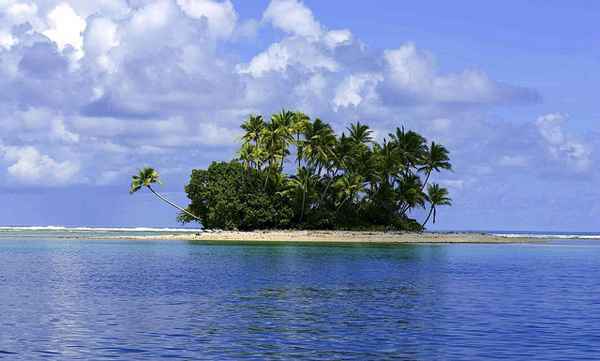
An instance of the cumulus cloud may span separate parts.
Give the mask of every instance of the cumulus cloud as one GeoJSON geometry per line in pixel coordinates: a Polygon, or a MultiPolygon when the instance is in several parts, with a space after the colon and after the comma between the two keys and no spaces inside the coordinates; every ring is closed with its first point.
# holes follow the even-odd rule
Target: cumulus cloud
{"type": "Polygon", "coordinates": [[[205,18],[207,21],[210,34],[218,38],[228,38],[234,31],[238,17],[233,5],[229,0],[222,2],[207,0],[177,0],[177,2],[186,14],[194,18],[205,18]]]}
{"type": "Polygon", "coordinates": [[[476,104],[492,104],[518,102],[533,102],[538,100],[539,95],[534,91],[520,87],[511,86],[491,80],[484,72],[470,69],[457,73],[443,75],[438,73],[433,56],[426,52],[419,50],[414,43],[408,43],[398,48],[384,51],[386,82],[387,88],[391,90],[394,96],[405,97],[417,102],[476,104]]]}
{"type": "Polygon", "coordinates": [[[33,146],[16,147],[12,146],[0,146],[0,153],[3,157],[4,161],[9,163],[7,170],[9,176],[22,183],[29,185],[54,186],[71,184],[79,181],[76,176],[80,168],[78,164],[70,160],[66,160],[61,162],[41,153],[33,146]]]}
{"type": "Polygon", "coordinates": [[[586,171],[590,169],[592,163],[590,146],[584,142],[571,135],[567,134],[564,128],[564,124],[567,118],[565,115],[558,113],[551,113],[537,117],[536,124],[538,131],[545,143],[546,149],[551,158],[563,162],[565,165],[578,171],[586,171]]]}
{"type": "Polygon", "coordinates": [[[117,23],[108,18],[100,17],[92,17],[89,21],[84,37],[84,48],[86,53],[86,57],[91,61],[95,61],[95,65],[101,70],[111,71],[114,70],[114,65],[109,53],[111,49],[116,48],[119,44],[118,31],[118,27],[117,23]]]}
{"type": "Polygon", "coordinates": [[[72,7],[67,3],[61,3],[47,14],[47,21],[49,28],[42,33],[55,42],[60,50],[63,50],[68,44],[76,50],[75,57],[79,58],[83,56],[82,50],[83,42],[82,34],[86,26],[86,21],[78,15],[72,7]]]}
{"type": "Polygon", "coordinates": [[[302,38],[287,38],[281,42],[273,44],[265,51],[256,56],[246,65],[239,65],[238,70],[242,73],[248,73],[255,77],[259,77],[269,72],[276,72],[285,73],[290,66],[298,66],[309,72],[324,70],[333,72],[338,70],[339,65],[331,55],[324,51],[317,45],[302,38]]]}
{"type": "Polygon", "coordinates": [[[272,23],[275,27],[288,33],[314,39],[318,39],[322,34],[322,30],[321,26],[315,19],[311,10],[305,6],[302,2],[295,0],[273,0],[268,6],[263,15],[264,20],[272,23]]]}
{"type": "Polygon", "coordinates": [[[310,72],[321,70],[332,72],[340,71],[340,65],[336,59],[336,48],[351,45],[353,41],[353,36],[350,30],[342,29],[328,30],[316,20],[311,10],[298,0],[272,0],[263,15],[263,21],[271,24],[289,35],[280,42],[274,43],[267,49],[254,57],[249,64],[242,64],[237,68],[242,73],[249,73],[255,77],[259,77],[270,71],[286,72],[289,67],[299,66],[310,72]]]}
{"type": "MultiPolygon", "coordinates": [[[[200,165],[211,157],[228,159],[233,154],[241,120],[252,112],[270,113],[283,107],[298,108],[329,121],[339,130],[355,120],[370,123],[381,138],[393,127],[406,124],[450,145],[458,160],[485,162],[477,156],[486,145],[495,149],[493,159],[506,166],[519,163],[510,152],[503,150],[503,141],[491,139],[497,130],[476,116],[483,106],[537,101],[537,92],[498,82],[481,70],[468,69],[445,75],[438,70],[433,55],[411,43],[381,51],[371,49],[347,29],[328,29],[303,2],[295,0],[272,0],[260,19],[241,19],[230,0],[105,0],[92,2],[81,0],[49,0],[35,3],[11,0],[0,3],[0,139],[3,151],[0,175],[6,174],[12,181],[32,184],[46,177],[56,185],[99,179],[99,183],[110,184],[121,171],[151,160],[158,168],[180,162],[185,169],[200,165]],[[260,32],[267,32],[276,39],[258,50],[252,37],[260,24],[260,32]],[[481,140],[477,146],[468,143],[474,136],[481,140]],[[461,104],[458,112],[447,104],[461,104]]],[[[548,147],[557,149],[556,163],[570,157],[582,166],[587,152],[572,145],[573,140],[565,135],[567,140],[559,144],[548,143],[548,147]]],[[[480,169],[492,169],[490,164],[479,164],[480,169]]],[[[541,137],[536,125],[533,137],[541,137]]]]}
{"type": "Polygon", "coordinates": [[[336,111],[342,107],[358,107],[365,99],[370,100],[377,98],[375,86],[384,78],[379,74],[359,73],[357,74],[350,74],[338,85],[335,91],[335,96],[333,100],[333,106],[336,111]]]}
{"type": "Polygon", "coordinates": [[[41,25],[41,21],[37,19],[38,7],[34,4],[22,3],[15,1],[4,1],[0,3],[0,47],[7,49],[9,49],[18,43],[18,37],[13,34],[13,26],[20,24],[27,23],[34,25],[41,25]]]}

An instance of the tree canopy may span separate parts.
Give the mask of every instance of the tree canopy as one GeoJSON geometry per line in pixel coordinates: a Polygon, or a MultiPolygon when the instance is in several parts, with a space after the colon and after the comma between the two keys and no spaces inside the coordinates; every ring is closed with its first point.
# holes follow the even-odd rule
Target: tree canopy
{"type": "MultiPolygon", "coordinates": [[[[199,217],[204,227],[241,230],[287,228],[310,229],[375,229],[421,231],[431,218],[435,221],[437,217],[437,207],[451,204],[447,189],[431,182],[433,173],[452,170],[448,150],[440,144],[428,141],[418,133],[400,126],[379,142],[375,141],[373,132],[368,125],[358,122],[350,125],[340,135],[336,134],[331,125],[318,118],[313,120],[303,113],[283,110],[266,120],[260,115],[251,115],[242,125],[241,146],[235,159],[229,162],[213,162],[207,169],[193,170],[190,181],[185,190],[191,202],[186,210],[199,217]],[[410,217],[416,208],[422,208],[426,215],[421,223],[410,217]],[[285,169],[295,169],[295,173],[285,173],[285,169]]],[[[195,220],[183,212],[179,220],[186,222],[195,220]]]]}

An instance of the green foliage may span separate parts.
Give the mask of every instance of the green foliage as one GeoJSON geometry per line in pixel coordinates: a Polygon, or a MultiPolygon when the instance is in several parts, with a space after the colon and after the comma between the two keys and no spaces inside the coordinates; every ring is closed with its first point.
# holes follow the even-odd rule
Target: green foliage
{"type": "Polygon", "coordinates": [[[141,189],[141,188],[150,186],[155,183],[160,184],[159,173],[154,169],[150,167],[146,167],[139,170],[138,174],[132,176],[132,179],[129,192],[131,194],[135,193],[141,189]]]}
{"type": "MultiPolygon", "coordinates": [[[[233,229],[244,230],[272,228],[289,228],[294,212],[291,199],[283,195],[263,192],[263,179],[255,169],[247,169],[238,161],[230,162],[213,162],[207,170],[193,170],[190,182],[184,189],[192,201],[188,208],[191,212],[199,216],[205,228],[233,229]]],[[[192,221],[185,215],[181,215],[180,220],[184,222],[192,221]]]]}
{"type": "MultiPolygon", "coordinates": [[[[318,118],[313,121],[303,113],[283,110],[266,121],[259,115],[251,115],[241,126],[244,132],[237,159],[228,163],[214,163],[206,170],[194,170],[186,190],[191,203],[188,209],[199,217],[205,227],[244,230],[278,228],[323,229],[375,229],[421,231],[432,215],[434,223],[437,215],[437,207],[451,203],[447,190],[436,184],[428,184],[432,174],[451,169],[448,150],[435,142],[428,143],[424,136],[400,126],[380,143],[374,142],[372,130],[366,125],[358,122],[349,126],[345,132],[338,136],[330,125],[318,118]],[[422,224],[409,217],[415,209],[428,209],[426,218],[422,224]],[[295,154],[295,160],[289,163],[296,168],[295,174],[286,175],[283,171],[289,154],[295,154]]],[[[183,221],[194,220],[184,214],[179,218],[183,221]]]]}

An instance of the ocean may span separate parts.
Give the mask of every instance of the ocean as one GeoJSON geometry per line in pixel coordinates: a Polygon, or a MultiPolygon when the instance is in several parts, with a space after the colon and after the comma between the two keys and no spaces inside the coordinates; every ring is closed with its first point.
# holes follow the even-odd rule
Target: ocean
{"type": "Polygon", "coordinates": [[[472,360],[476,359],[531,360],[600,360],[600,245],[595,234],[547,234],[548,242],[527,244],[356,245],[247,244],[210,242],[102,240],[113,236],[169,234],[176,232],[198,232],[192,229],[7,227],[0,229],[0,357],[9,360],[55,359],[60,360],[154,360],[158,359],[249,360],[279,359],[292,360],[472,360]]]}

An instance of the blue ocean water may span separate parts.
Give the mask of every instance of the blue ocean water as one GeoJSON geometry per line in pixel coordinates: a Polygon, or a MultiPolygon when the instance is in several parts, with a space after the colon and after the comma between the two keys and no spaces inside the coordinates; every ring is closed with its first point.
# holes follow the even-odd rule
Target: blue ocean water
{"type": "Polygon", "coordinates": [[[61,359],[103,360],[119,358],[129,360],[182,359],[222,360],[263,359],[326,360],[337,359],[462,360],[485,359],[522,360],[600,360],[600,244],[593,241],[567,240],[535,244],[481,245],[469,244],[393,246],[229,244],[170,241],[112,241],[8,236],[0,237],[0,357],[8,360],[61,359]]]}

